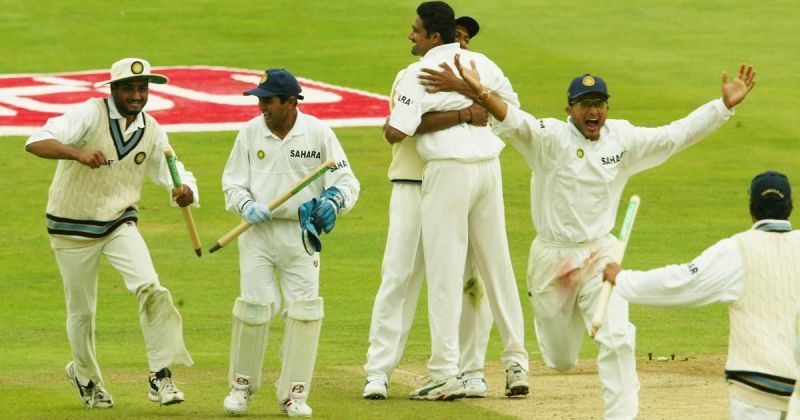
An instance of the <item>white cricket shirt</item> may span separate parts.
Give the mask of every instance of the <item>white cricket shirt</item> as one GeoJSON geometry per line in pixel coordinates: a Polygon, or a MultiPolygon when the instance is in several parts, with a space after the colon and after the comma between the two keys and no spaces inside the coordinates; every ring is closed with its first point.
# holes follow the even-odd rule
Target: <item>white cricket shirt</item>
{"type": "Polygon", "coordinates": [[[551,118],[539,119],[519,109],[508,107],[508,116],[495,128],[498,135],[509,138],[510,143],[516,147],[535,174],[531,183],[531,209],[536,232],[544,239],[552,242],[574,244],[595,240],[609,233],[613,227],[620,198],[628,178],[637,173],[659,165],[675,154],[697,142],[722,125],[732,114],[718,98],[698,108],[686,117],[659,128],[636,127],[626,120],[608,119],[601,131],[599,141],[587,140],[571,122],[551,118]]]}
{"type": "MultiPolygon", "coordinates": [[[[398,83],[394,93],[392,110],[389,120],[389,125],[409,136],[413,136],[421,121],[422,114],[432,111],[448,111],[460,109],[470,106],[473,101],[455,92],[428,93],[419,82],[420,69],[425,68],[438,69],[440,64],[446,62],[455,69],[454,60],[455,54],[460,54],[462,63],[468,66],[471,60],[475,60],[483,85],[492,90],[501,90],[508,82],[499,67],[482,54],[461,49],[458,43],[451,43],[435,47],[428,51],[422,59],[409,65],[398,83]]],[[[503,142],[492,133],[491,127],[478,127],[465,123],[450,128],[429,133],[417,135],[417,151],[424,162],[439,159],[451,159],[468,162],[472,162],[496,158],[504,146],[503,142]]]]}
{"type": "Polygon", "coordinates": [[[251,200],[267,205],[279,195],[285,192],[314,169],[330,158],[335,160],[335,167],[271,212],[274,218],[298,220],[298,206],[311,199],[319,197],[327,187],[337,187],[344,196],[344,204],[338,214],[343,214],[350,210],[358,199],[360,186],[352,171],[346,156],[333,130],[316,118],[298,111],[295,124],[283,140],[275,136],[267,126],[263,115],[258,115],[244,125],[237,136],[223,173],[222,185],[225,196],[226,210],[239,215],[246,201],[251,200]]]}

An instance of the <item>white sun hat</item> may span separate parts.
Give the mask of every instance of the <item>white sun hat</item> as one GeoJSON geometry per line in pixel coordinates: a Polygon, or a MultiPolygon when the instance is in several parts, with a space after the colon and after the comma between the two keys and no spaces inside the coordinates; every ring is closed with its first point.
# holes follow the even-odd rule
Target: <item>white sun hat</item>
{"type": "Polygon", "coordinates": [[[152,73],[150,63],[144,59],[138,58],[124,58],[114,63],[111,67],[111,79],[95,83],[94,86],[98,87],[123,80],[137,78],[146,78],[149,82],[159,84],[166,84],[170,80],[166,76],[152,73]]]}

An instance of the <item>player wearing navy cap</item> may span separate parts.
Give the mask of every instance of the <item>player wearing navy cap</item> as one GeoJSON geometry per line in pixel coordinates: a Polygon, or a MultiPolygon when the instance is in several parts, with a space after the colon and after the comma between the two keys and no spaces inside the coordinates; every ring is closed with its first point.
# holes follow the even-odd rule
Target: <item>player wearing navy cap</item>
{"type": "Polygon", "coordinates": [[[281,372],[276,384],[276,396],[281,410],[290,416],[312,416],[308,401],[323,315],[323,301],[319,294],[320,254],[309,255],[303,245],[298,217],[302,214],[319,233],[332,231],[337,217],[351,210],[359,197],[360,185],[333,130],[316,118],[297,109],[302,90],[295,77],[284,69],[271,69],[264,72],[259,85],[243,94],[257,97],[261,114],[247,122],[239,132],[224,170],[222,183],[227,211],[241,216],[254,226],[239,237],[241,291],[234,303],[231,354],[228,379],[231,389],[222,406],[231,414],[245,414],[251,396],[261,388],[262,363],[267,345],[270,320],[280,314],[286,324],[282,347],[281,372]],[[328,159],[336,160],[335,167],[273,211],[265,205],[328,159]]]}
{"type": "MultiPolygon", "coordinates": [[[[532,213],[537,235],[531,247],[528,264],[528,291],[535,316],[535,328],[543,360],[547,366],[563,372],[577,363],[584,334],[590,327],[602,286],[602,268],[611,260],[617,240],[611,235],[620,198],[627,180],[635,174],[658,165],[715,131],[733,114],[732,108],[743,100],[755,84],[755,73],[751,67],[741,66],[735,79],[729,83],[727,72],[722,75],[722,97],[703,105],[684,118],[658,128],[637,127],[624,120],[607,120],[609,95],[605,81],[596,75],[584,74],[572,80],[567,91],[567,121],[552,118],[538,119],[523,111],[510,106],[482,85],[474,63],[455,60],[460,74],[490,113],[501,122],[495,130],[517,148],[536,175],[532,179],[532,213]]],[[[638,412],[638,381],[635,364],[635,328],[628,320],[628,303],[615,290],[611,296],[606,318],[595,338],[599,346],[598,369],[602,384],[606,418],[635,418],[638,412]]]]}
{"type": "Polygon", "coordinates": [[[622,270],[617,263],[606,265],[604,279],[616,284],[616,289],[622,297],[633,303],[655,306],[698,306],[718,302],[729,303],[730,334],[725,374],[729,384],[729,410],[731,419],[770,419],[797,418],[787,415],[789,397],[793,392],[798,375],[793,338],[797,336],[797,305],[800,301],[800,231],[793,230],[788,219],[793,207],[790,182],[785,175],[771,170],[756,176],[751,182],[749,208],[753,225],[751,229],[719,241],[690,262],[644,271],[622,270]]]}

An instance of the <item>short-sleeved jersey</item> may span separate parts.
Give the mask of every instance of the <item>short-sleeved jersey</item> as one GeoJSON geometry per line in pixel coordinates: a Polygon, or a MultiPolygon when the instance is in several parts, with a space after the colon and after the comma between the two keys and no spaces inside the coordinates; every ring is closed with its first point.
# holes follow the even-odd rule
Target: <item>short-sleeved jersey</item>
{"type": "Polygon", "coordinates": [[[304,202],[320,196],[323,190],[329,187],[337,187],[344,195],[344,205],[339,211],[343,213],[349,211],[358,199],[360,185],[354,175],[344,151],[332,129],[316,118],[298,111],[294,126],[282,140],[270,131],[262,115],[253,118],[239,131],[223,173],[222,182],[227,210],[236,214],[241,214],[242,206],[250,199],[266,205],[328,159],[335,160],[335,167],[273,211],[273,218],[298,220],[297,209],[304,202]]]}
{"type": "MultiPolygon", "coordinates": [[[[492,90],[504,89],[508,81],[498,66],[482,54],[460,49],[458,42],[435,47],[428,51],[422,59],[409,65],[397,85],[393,98],[393,106],[388,125],[412,137],[420,123],[423,113],[434,111],[450,111],[468,107],[473,102],[459,93],[451,92],[428,93],[418,80],[422,68],[437,68],[442,63],[447,63],[454,68],[454,55],[459,53],[464,64],[475,60],[483,85],[492,90]]],[[[417,150],[421,158],[425,161],[440,159],[451,159],[469,162],[484,160],[497,157],[504,146],[501,140],[492,133],[491,127],[479,127],[463,123],[450,128],[416,136],[417,150]]]]}

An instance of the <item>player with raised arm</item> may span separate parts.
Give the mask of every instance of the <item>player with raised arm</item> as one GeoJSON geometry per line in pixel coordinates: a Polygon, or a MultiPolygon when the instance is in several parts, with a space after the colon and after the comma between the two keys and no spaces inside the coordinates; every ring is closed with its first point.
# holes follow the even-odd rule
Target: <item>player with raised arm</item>
{"type": "MultiPolygon", "coordinates": [[[[416,151],[425,163],[422,184],[421,212],[423,249],[428,290],[428,306],[432,353],[428,363],[430,381],[411,393],[409,398],[423,400],[451,400],[466,396],[464,385],[458,378],[460,357],[458,324],[461,315],[464,265],[469,251],[485,285],[489,306],[504,345],[501,361],[507,373],[506,396],[522,396],[528,393],[528,354],[524,347],[524,327],[521,307],[509,253],[505,225],[499,155],[504,145],[492,132],[491,128],[460,124],[450,128],[416,136],[416,151]]],[[[452,60],[455,54],[461,53],[480,61],[483,74],[495,90],[502,90],[508,82],[500,69],[483,54],[462,50],[455,40],[455,18],[451,7],[440,0],[420,4],[408,38],[413,42],[412,53],[423,57],[420,61],[409,65],[396,86],[392,111],[384,130],[384,137],[391,143],[402,142],[415,133],[425,112],[460,109],[471,104],[472,100],[460,94],[428,92],[419,82],[421,68],[452,60]]]]}
{"type": "MultiPolygon", "coordinates": [[[[364,398],[379,400],[387,398],[390,376],[400,362],[416,309],[425,269],[421,240],[421,213],[420,209],[423,163],[416,151],[416,138],[411,137],[392,145],[392,160],[388,172],[392,185],[389,228],[381,272],[382,280],[374,301],[370,331],[370,344],[364,369],[367,375],[363,393],[364,398]]],[[[468,257],[464,277],[464,303],[459,325],[460,375],[468,398],[483,398],[488,392],[484,371],[486,350],[493,321],[481,279],[468,257]]],[[[487,125],[487,113],[483,107],[474,103],[467,108],[451,111],[425,113],[415,135],[449,128],[463,123],[479,126],[487,125]]],[[[464,50],[469,49],[469,43],[478,33],[480,26],[473,17],[463,16],[456,19],[456,40],[464,50]]],[[[517,98],[510,85],[500,94],[506,94],[512,103],[516,103],[517,98]]],[[[467,86],[459,79],[454,79],[452,86],[462,88],[463,92],[469,93],[467,86]]],[[[405,69],[397,73],[390,97],[394,97],[394,88],[405,73],[405,69]]]]}
{"type": "Polygon", "coordinates": [[[798,376],[795,352],[797,329],[797,304],[800,300],[800,231],[794,230],[788,220],[793,208],[792,189],[787,177],[780,172],[768,171],[753,177],[749,190],[749,210],[753,226],[748,230],[719,241],[688,263],[670,265],[645,271],[628,270],[613,262],[604,268],[604,280],[616,285],[618,294],[632,303],[653,306],[699,306],[719,302],[728,303],[730,331],[725,376],[729,384],[729,410],[731,419],[773,419],[796,418],[797,413],[789,413],[789,397],[795,390],[798,376]]]}
{"type": "MultiPolygon", "coordinates": [[[[658,165],[715,131],[733,114],[733,108],[743,100],[754,86],[756,73],[751,66],[742,65],[734,79],[729,82],[727,72],[722,73],[722,97],[699,107],[687,116],[668,125],[655,128],[638,127],[625,120],[607,120],[609,95],[604,79],[586,73],[573,79],[567,91],[567,121],[550,118],[540,119],[508,105],[483,84],[476,63],[465,56],[456,58],[455,66],[478,100],[500,123],[496,128],[520,153],[533,171],[531,205],[537,236],[532,244],[528,264],[528,290],[535,315],[535,329],[543,359],[547,366],[563,372],[576,365],[585,331],[589,330],[602,285],[602,269],[612,258],[617,241],[610,232],[614,224],[618,205],[627,180],[635,174],[658,165]]],[[[628,303],[612,290],[606,318],[594,339],[599,345],[598,366],[603,392],[606,418],[633,418],[637,416],[639,383],[635,365],[635,328],[628,320],[628,303]]],[[[453,71],[446,64],[444,72],[453,71]]]]}

